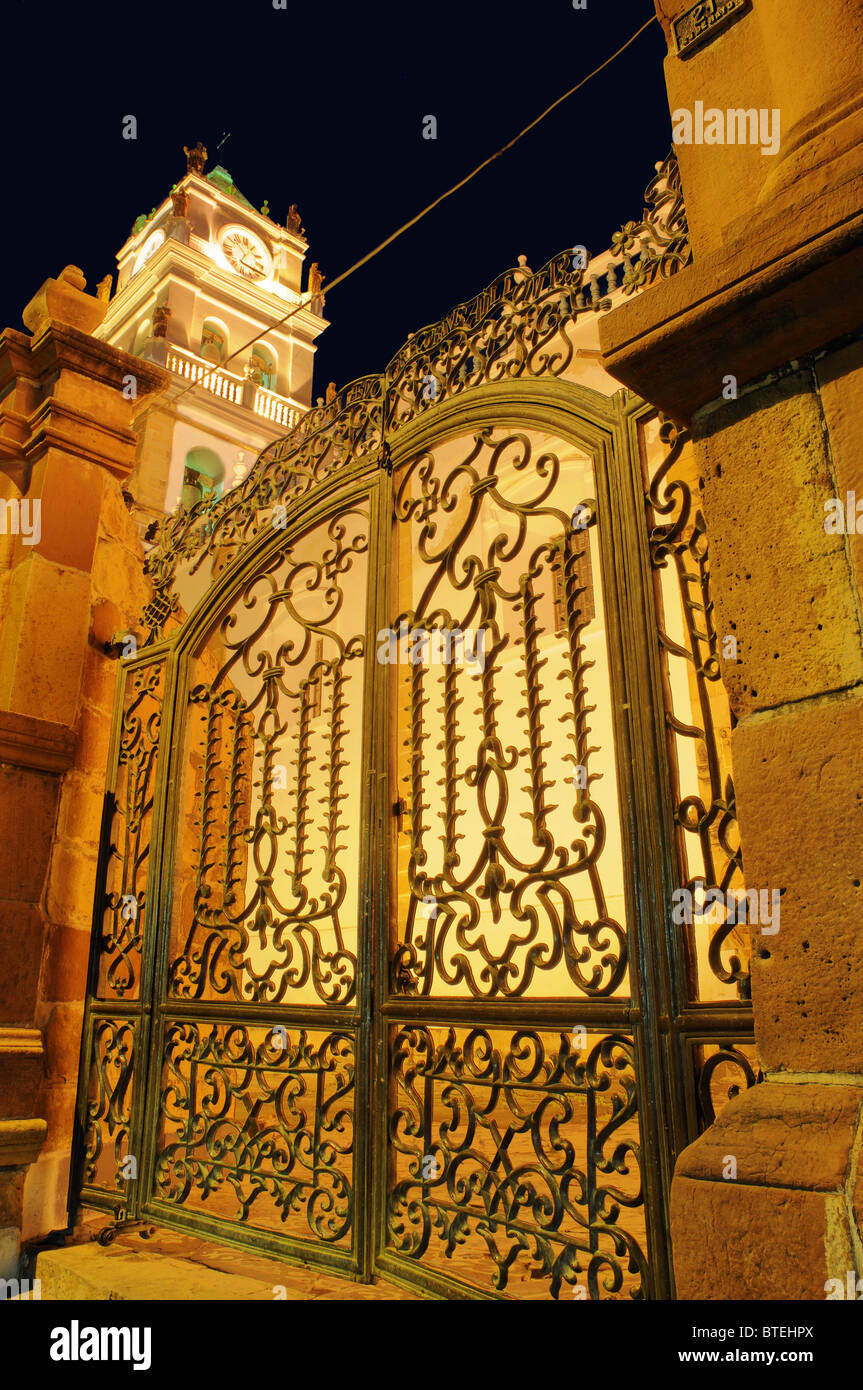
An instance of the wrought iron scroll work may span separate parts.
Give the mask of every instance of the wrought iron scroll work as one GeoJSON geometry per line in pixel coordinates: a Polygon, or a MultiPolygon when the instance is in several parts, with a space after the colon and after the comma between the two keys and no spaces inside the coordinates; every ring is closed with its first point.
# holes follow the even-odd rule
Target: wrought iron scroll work
{"type": "Polygon", "coordinates": [[[127,1182],[122,1165],[129,1148],[134,1051],[138,1024],[135,1020],[100,1018],[93,1022],[93,1044],[86,1118],[83,1178],[85,1183],[112,1191],[125,1192],[127,1182]]]}
{"type": "Polygon", "coordinates": [[[321,1003],[348,1004],[356,988],[356,955],[345,944],[342,922],[347,882],[342,862],[349,798],[345,788],[348,687],[362,665],[365,635],[343,636],[338,627],[348,585],[365,582],[356,572],[368,549],[368,515],[357,508],[340,513],[318,528],[321,548],[315,557],[289,549],[275,555],[249,579],[214,636],[221,666],[190,691],[189,751],[202,760],[194,813],[180,840],[190,846],[180,872],[195,879],[195,892],[184,941],[170,968],[171,993],[183,999],[222,998],[280,1005],[310,986],[321,1003]],[[326,731],[318,730],[317,757],[312,750],[313,711],[320,701],[326,731]],[[281,769],[287,784],[278,789],[277,770],[281,769]],[[315,661],[315,653],[325,641],[326,655],[315,661]]]}
{"type": "MultiPolygon", "coordinates": [[[[715,1050],[703,1056],[697,1076],[697,1098],[700,1126],[702,1130],[712,1125],[723,1105],[745,1090],[763,1081],[763,1075],[757,1064],[753,1065],[754,1057],[748,1057],[741,1044],[723,1040],[711,1045],[715,1050]]],[[[755,1045],[750,1043],[748,1047],[751,1054],[755,1053],[755,1045]]],[[[700,1050],[706,1054],[706,1046],[700,1050]]]]}
{"type": "MultiPolygon", "coordinates": [[[[409,678],[410,852],[408,875],[411,896],[403,941],[392,962],[394,989],[426,996],[457,985],[476,998],[520,997],[535,979],[563,964],[569,981],[584,997],[607,997],[619,990],[628,962],[626,932],[608,911],[603,883],[607,824],[593,787],[598,775],[591,769],[590,712],[584,632],[587,625],[577,575],[580,546],[589,546],[588,528],[574,532],[571,517],[554,505],[562,464],[548,449],[536,452],[529,434],[480,430],[457,465],[441,472],[432,454],[419,455],[400,475],[395,501],[396,526],[410,526],[421,593],[413,611],[396,618],[410,630],[478,630],[488,637],[481,679],[451,661],[438,681],[422,663],[411,665],[409,678]],[[567,730],[564,762],[584,771],[584,785],[564,784],[573,822],[565,839],[554,831],[553,813],[561,796],[560,769],[547,761],[554,722],[567,730]],[[562,559],[568,631],[558,642],[553,631],[555,567],[561,564],[559,533],[572,540],[562,559]],[[519,666],[518,695],[505,685],[501,662],[512,657],[519,666]],[[507,495],[512,474],[532,494],[517,502],[507,495]],[[426,725],[433,706],[444,744],[432,744],[426,725]],[[482,827],[475,855],[461,824],[482,827]],[[434,872],[428,868],[434,839],[444,844],[434,872]],[[519,815],[508,809],[520,791],[527,798],[519,815]],[[563,681],[567,698],[553,701],[551,686],[563,681]],[[458,768],[460,743],[476,753],[458,768]],[[526,819],[530,835],[519,843],[516,833],[526,819]],[[436,908],[423,917],[423,904],[432,898],[436,908]],[[443,540],[448,516],[455,536],[443,540]],[[541,602],[551,629],[542,626],[541,602]]],[[[593,501],[577,509],[593,523],[593,501]]]]}
{"type": "Polygon", "coordinates": [[[152,827],[156,757],[161,723],[164,665],[158,663],[134,669],[128,678],[119,747],[117,784],[111,829],[111,857],[108,869],[110,888],[105,895],[103,928],[99,943],[100,953],[99,998],[137,997],[140,986],[140,963],[147,910],[146,889],[152,827]]]}
{"type": "Polygon", "coordinates": [[[547,1281],[549,1296],[557,1298],[579,1284],[591,1300],[615,1295],[637,1299],[645,1297],[646,1261],[639,1239],[620,1224],[624,1210],[631,1228],[644,1225],[633,1040],[615,1033],[603,1037],[586,1053],[573,1051],[568,1035],[525,1028],[510,1031],[449,1028],[444,1035],[418,1025],[402,1025],[392,1040],[392,1070],[396,1092],[388,1127],[396,1177],[388,1198],[388,1245],[402,1256],[417,1261],[434,1252],[447,1260],[472,1243],[494,1264],[493,1287],[503,1293],[517,1272],[522,1279],[547,1281]]]}
{"type": "MultiPolygon", "coordinates": [[[[722,689],[722,674],[711,584],[706,525],[699,501],[678,468],[681,454],[690,437],[668,420],[661,419],[660,438],[668,452],[650,481],[646,498],[652,515],[649,525],[649,550],[652,567],[658,570],[671,563],[676,574],[684,617],[686,646],[674,642],[657,617],[659,641],[667,659],[680,658],[690,665],[695,679],[700,722],[694,725],[680,721],[668,699],[665,718],[670,734],[693,740],[700,753],[709,786],[709,800],[695,793],[682,796],[673,755],[672,780],[678,800],[672,809],[679,836],[680,882],[697,899],[712,888],[722,892],[742,887],[743,864],[732,777],[722,772],[710,687],[722,689]],[[697,838],[705,873],[689,874],[686,838],[697,838]]],[[[708,950],[709,967],[718,982],[737,985],[739,996],[748,998],[749,968],[738,926],[723,920],[711,934],[708,950]]]]}
{"type": "Polygon", "coordinates": [[[612,257],[600,272],[588,270],[570,249],[553,257],[536,273],[520,265],[503,273],[478,295],[453,309],[444,319],[413,334],[381,375],[360,378],[341,389],[329,403],[309,410],[287,436],[266,448],[245,480],[213,505],[201,503],[164,519],[146,565],[155,589],[142,617],[148,643],[157,641],[178,615],[178,598],[172,587],[181,562],[196,570],[209,558],[216,571],[271,520],[273,507],[287,506],[352,459],[373,456],[380,467],[387,467],[389,440],[400,427],[443,399],[482,384],[528,376],[560,376],[571,364],[575,351],[571,330],[581,314],[606,312],[620,287],[628,294],[685,267],[691,257],[679,170],[673,150],[660,165],[644,196],[649,205],[641,222],[628,222],[612,240],[612,257]]]}
{"type": "Polygon", "coordinates": [[[350,1233],[353,1211],[354,1043],[349,1033],[290,1028],[282,1038],[248,1025],[177,1021],[168,1025],[164,1045],[164,1072],[159,1104],[160,1136],[155,1178],[155,1196],[172,1205],[200,1206],[222,1219],[249,1224],[253,1206],[269,1207],[273,1222],[300,1236],[338,1244],[350,1233]]]}

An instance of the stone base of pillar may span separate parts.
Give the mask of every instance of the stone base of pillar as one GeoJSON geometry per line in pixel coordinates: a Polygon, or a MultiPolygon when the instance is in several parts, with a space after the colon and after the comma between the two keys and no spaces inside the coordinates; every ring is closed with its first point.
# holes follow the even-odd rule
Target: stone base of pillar
{"type": "Polygon", "coordinates": [[[44,1141],[47,1130],[47,1122],[41,1118],[0,1119],[0,1279],[17,1279],[19,1272],[19,1259],[23,1187],[27,1169],[35,1160],[44,1141]]]}
{"type": "Polygon", "coordinates": [[[679,1157],[672,1186],[671,1225],[677,1298],[708,1301],[728,1299],[818,1301],[863,1296],[863,1077],[801,1081],[772,1079],[743,1093],[725,1106],[712,1127],[679,1157]]]}

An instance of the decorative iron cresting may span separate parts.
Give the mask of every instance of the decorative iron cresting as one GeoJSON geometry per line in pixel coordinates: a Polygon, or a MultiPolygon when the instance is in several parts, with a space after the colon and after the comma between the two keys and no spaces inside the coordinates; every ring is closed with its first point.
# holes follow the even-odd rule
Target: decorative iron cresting
{"type": "Polygon", "coordinates": [[[374,456],[380,467],[388,466],[388,441],[399,428],[444,399],[481,384],[516,379],[521,376],[563,375],[575,356],[572,328],[582,314],[608,311],[613,294],[622,287],[628,294],[682,269],[691,259],[685,209],[677,161],[673,149],[660,165],[644,196],[649,205],[641,222],[629,222],[613,238],[611,255],[603,271],[589,274],[580,254],[560,252],[536,272],[521,264],[501,275],[476,297],[456,307],[446,318],[412,335],[382,375],[359,378],[337,392],[330,402],[309,410],[287,436],[265,449],[247,478],[214,505],[201,503],[164,519],[146,565],[155,590],[142,618],[147,642],[158,641],[179,604],[173,585],[178,565],[184,561],[194,572],[209,558],[215,573],[264,525],[271,524],[273,507],[288,505],[349,461],[374,456]]]}
{"type": "Polygon", "coordinates": [[[645,192],[646,205],[641,222],[627,222],[612,238],[612,253],[624,256],[626,264],[622,287],[625,294],[631,294],[661,279],[669,278],[690,263],[692,256],[687,218],[678,162],[673,149],[665,160],[656,164],[656,175],[645,192]]]}

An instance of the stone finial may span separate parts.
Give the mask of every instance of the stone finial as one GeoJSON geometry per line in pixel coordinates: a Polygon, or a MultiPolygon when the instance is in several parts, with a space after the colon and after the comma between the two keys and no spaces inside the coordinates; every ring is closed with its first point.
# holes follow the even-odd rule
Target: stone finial
{"type": "Polygon", "coordinates": [[[104,319],[108,308],[107,300],[86,294],[86,280],[80,268],[71,265],[65,267],[55,279],[47,279],[23,311],[22,318],[25,326],[36,338],[52,323],[62,324],[90,335],[104,319]]]}
{"type": "Polygon", "coordinates": [[[78,267],[72,265],[68,265],[63,269],[58,277],[58,280],[71,285],[82,292],[86,291],[86,286],[87,282],[82,270],[78,267]]]}

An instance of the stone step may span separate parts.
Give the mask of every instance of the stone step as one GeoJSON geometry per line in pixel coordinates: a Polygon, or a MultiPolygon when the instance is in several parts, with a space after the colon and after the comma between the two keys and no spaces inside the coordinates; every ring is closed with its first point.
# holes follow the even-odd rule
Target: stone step
{"type": "Polygon", "coordinates": [[[40,1280],[42,1301],[171,1301],[217,1301],[410,1300],[417,1296],[395,1286],[381,1283],[361,1284],[322,1271],[202,1242],[185,1242],[194,1246],[194,1257],[181,1253],[184,1241],[169,1238],[134,1245],[128,1237],[105,1247],[93,1242],[40,1252],[37,1259],[35,1277],[40,1280]]]}

